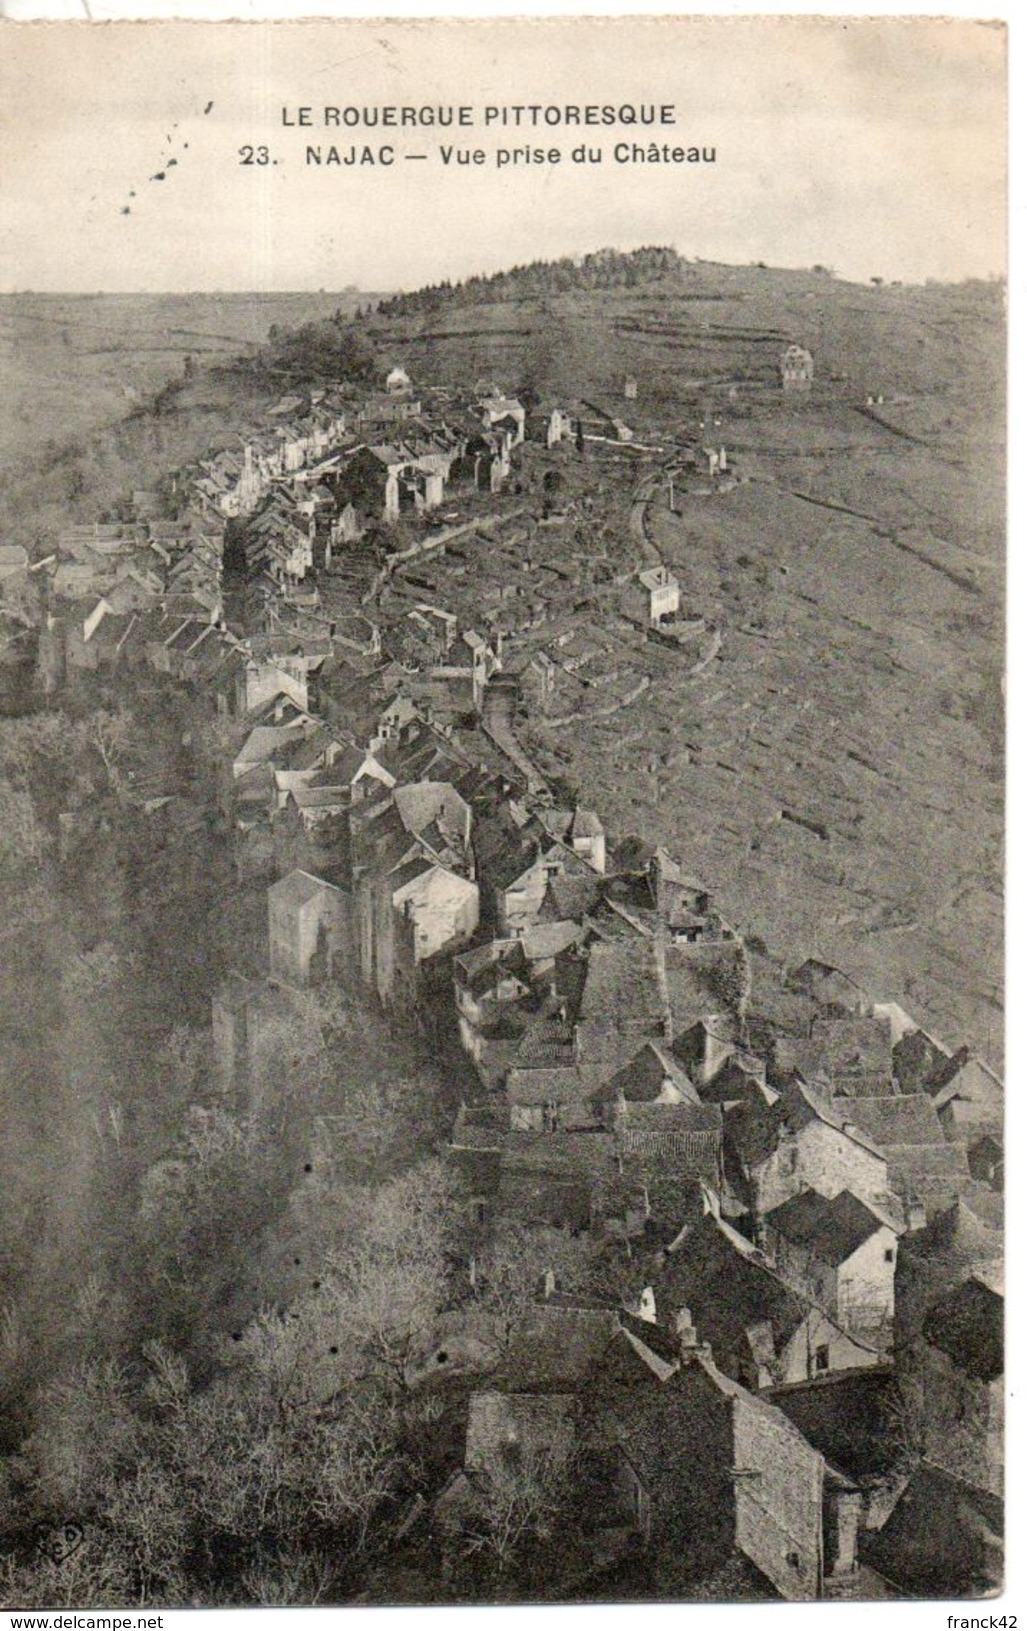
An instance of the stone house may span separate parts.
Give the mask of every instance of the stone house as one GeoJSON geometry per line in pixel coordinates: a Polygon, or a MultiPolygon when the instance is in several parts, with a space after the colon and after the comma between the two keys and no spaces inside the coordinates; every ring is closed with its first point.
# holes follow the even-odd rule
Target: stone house
{"type": "Polygon", "coordinates": [[[333,978],[350,956],[349,926],[344,893],[332,884],[297,869],[276,882],[268,890],[269,956],[271,977],[285,984],[304,987],[333,978]]]}
{"type": "Polygon", "coordinates": [[[463,949],[473,937],[479,918],[478,884],[429,858],[415,840],[408,842],[406,856],[382,870],[371,868],[358,880],[355,903],[358,923],[361,973],[366,984],[375,990],[383,1003],[418,999],[421,970],[431,959],[463,949]]]}
{"type": "Polygon", "coordinates": [[[739,1557],[748,1561],[785,1600],[813,1600],[823,1595],[828,1582],[854,1576],[860,1499],[850,1482],[834,1472],[781,1411],[721,1372],[684,1319],[673,1342],[651,1325],[622,1314],[620,1337],[604,1354],[599,1375],[587,1394],[592,1442],[621,1445],[629,1457],[646,1498],[646,1548],[677,1595],[688,1597],[689,1589],[739,1557]]]}
{"type": "Polygon", "coordinates": [[[398,519],[401,509],[400,476],[410,463],[409,456],[391,444],[382,443],[357,449],[332,479],[337,501],[343,505],[351,503],[356,514],[390,522],[398,519]]]}
{"type": "Polygon", "coordinates": [[[951,1139],[965,1138],[972,1131],[984,1130],[995,1131],[1002,1127],[1004,1108],[1004,1089],[1001,1080],[982,1060],[971,1055],[967,1048],[961,1048],[931,1080],[928,1089],[946,1135],[951,1139]]]}
{"type": "Polygon", "coordinates": [[[890,1188],[905,1197],[914,1197],[925,1205],[929,1214],[946,1207],[972,1182],[964,1144],[948,1141],[940,1118],[929,1096],[921,1093],[898,1095],[834,1097],[835,1113],[861,1130],[887,1158],[890,1188]]]}
{"type": "Polygon", "coordinates": [[[814,1020],[809,1037],[780,1036],[775,1040],[772,1056],[772,1080],[779,1085],[797,1073],[810,1085],[829,1084],[837,1095],[852,1098],[859,1096],[880,1097],[892,1094],[892,1052],[890,1030],[886,1023],[870,1016],[845,1014],[828,1017],[820,1015],[814,1020]]]}
{"type": "Polygon", "coordinates": [[[576,1026],[567,1014],[565,1006],[557,998],[552,1000],[527,1029],[514,1054],[506,1084],[506,1094],[512,1130],[552,1133],[600,1126],[602,1120],[595,1104],[588,1075],[581,1070],[576,1026]]]}
{"type": "Polygon", "coordinates": [[[782,390],[786,392],[808,392],[811,388],[814,375],[814,362],[812,354],[805,348],[795,343],[790,343],[781,354],[778,361],[779,376],[782,390]]]}
{"type": "Polygon", "coordinates": [[[844,972],[818,959],[810,958],[791,971],[787,981],[789,988],[806,996],[815,1003],[824,1017],[843,1017],[847,1015],[864,1015],[870,1012],[870,1000],[864,990],[844,972]]]}
{"type": "Polygon", "coordinates": [[[698,1178],[717,1185],[723,1183],[722,1156],[722,1117],[718,1107],[684,1102],[680,1104],[618,1100],[613,1109],[612,1128],[619,1171],[648,1196],[651,1210],[663,1220],[675,1217],[682,1186],[698,1178]]]}
{"type": "MultiPolygon", "coordinates": [[[[680,1060],[703,1100],[721,1099],[723,1095],[713,1092],[712,1086],[738,1052],[730,1024],[725,1018],[711,1015],[700,1019],[682,1030],[674,1039],[674,1055],[680,1060]]],[[[739,1094],[738,1098],[748,1098],[749,1094],[739,1094]]]]}
{"type": "Polygon", "coordinates": [[[930,1092],[930,1084],[942,1075],[951,1057],[950,1052],[920,1027],[913,1025],[894,1040],[892,1051],[892,1075],[900,1093],[930,1092]]]}
{"type": "Polygon", "coordinates": [[[284,803],[271,815],[276,872],[281,877],[297,868],[344,888],[351,884],[351,868],[349,814],[351,806],[351,793],[348,787],[335,784],[332,772],[328,770],[318,773],[308,785],[294,787],[285,797],[284,803]]]}
{"type": "Polygon", "coordinates": [[[1004,1586],[1003,1500],[998,1493],[982,1488],[924,1459],[918,1464],[889,1517],[878,1531],[866,1534],[861,1547],[868,1565],[902,1597],[961,1600],[995,1596],[1004,1586]]]}
{"type": "Polygon", "coordinates": [[[543,418],[543,436],[547,448],[551,448],[563,442],[573,440],[575,433],[574,418],[569,412],[559,407],[553,407],[549,414],[543,418]]]}
{"type": "Polygon", "coordinates": [[[687,1222],[659,1259],[650,1283],[652,1317],[670,1332],[684,1309],[723,1373],[755,1391],[804,1382],[820,1376],[879,1366],[883,1357],[878,1347],[847,1330],[821,1301],[783,1275],[766,1256],[730,1224],[711,1185],[703,1185],[705,1212],[687,1222]]]}
{"type": "Polygon", "coordinates": [[[475,630],[469,628],[451,643],[439,661],[430,667],[430,678],[464,686],[473,709],[481,713],[487,685],[492,676],[502,668],[501,661],[493,647],[475,630]]]}
{"type": "Polygon", "coordinates": [[[546,651],[536,651],[519,676],[520,691],[528,707],[545,714],[552,708],[556,695],[559,676],[558,666],[546,651]]]}
{"type": "Polygon", "coordinates": [[[298,709],[306,711],[310,704],[310,689],[308,675],[304,670],[296,671],[271,659],[259,659],[248,652],[245,647],[238,646],[219,677],[216,696],[218,711],[224,717],[241,718],[264,707],[281,695],[290,699],[298,709]]]}
{"type": "Polygon", "coordinates": [[[495,425],[510,424],[511,445],[517,446],[524,441],[526,410],[518,399],[499,395],[491,395],[484,398],[479,404],[483,424],[489,430],[495,425]]]}
{"type": "Polygon", "coordinates": [[[737,1049],[700,1085],[700,1096],[704,1103],[718,1103],[723,1105],[744,1103],[771,1105],[776,1102],[778,1095],[767,1083],[765,1062],[756,1055],[737,1049]]]}
{"type": "Polygon", "coordinates": [[[349,789],[351,806],[378,799],[391,792],[396,786],[396,778],[380,761],[376,754],[351,745],[347,744],[332,756],[329,762],[333,785],[343,786],[349,789]]]}
{"type": "Polygon", "coordinates": [[[485,1085],[493,1089],[503,1085],[521,1040],[538,1003],[521,940],[512,939],[492,942],[455,958],[453,966],[456,1013],[460,1042],[485,1085]]]}
{"type": "Polygon", "coordinates": [[[766,1254],[783,1279],[827,1312],[842,1328],[875,1336],[889,1328],[893,1317],[897,1231],[846,1189],[829,1199],[809,1188],[768,1212],[764,1219],[766,1254]]]}
{"type": "Polygon", "coordinates": [[[589,862],[594,871],[600,874],[605,873],[607,851],[605,830],[597,812],[577,805],[573,810],[561,809],[541,809],[537,811],[537,818],[552,838],[562,843],[589,862]]]}
{"type": "Polygon", "coordinates": [[[497,896],[497,925],[501,936],[512,937],[523,934],[537,920],[550,880],[557,877],[577,876],[594,871],[590,861],[562,843],[556,842],[546,845],[539,844],[535,853],[525,866],[523,853],[511,855],[511,867],[490,880],[497,896]]]}
{"type": "Polygon", "coordinates": [[[680,587],[676,576],[664,564],[639,571],[639,581],[648,595],[648,614],[650,626],[657,629],[665,622],[676,618],[680,609],[680,587]]]}
{"type": "Polygon", "coordinates": [[[470,807],[451,782],[427,778],[394,786],[393,801],[406,830],[428,847],[435,856],[444,858],[448,856],[461,865],[466,863],[470,854],[472,820],[470,807]]]}
{"type": "Polygon", "coordinates": [[[983,1188],[930,1218],[923,1227],[908,1231],[899,1243],[895,1295],[895,1374],[906,1406],[911,1441],[930,1442],[932,1458],[958,1478],[998,1491],[1001,1487],[1002,1333],[1002,1198],[983,1188]]]}
{"type": "Polygon", "coordinates": [[[982,1487],[999,1491],[1002,1483],[1004,1406],[1004,1291],[1000,1272],[979,1268],[932,1302],[925,1312],[921,1329],[923,1343],[916,1381],[917,1398],[922,1418],[924,1454],[929,1460],[982,1487]]]}
{"type": "Polygon", "coordinates": [[[259,766],[271,766],[276,751],[290,742],[302,741],[320,728],[311,716],[290,705],[281,723],[256,724],[240,746],[231,765],[232,776],[237,780],[259,766]]]}
{"type": "Polygon", "coordinates": [[[860,1126],[797,1078],[785,1086],[779,1099],[772,1105],[749,1104],[730,1109],[725,1116],[725,1157],[727,1174],[758,1220],[793,1196],[812,1187],[829,1199],[846,1189],[873,1208],[889,1193],[889,1171],[886,1156],[860,1126]]]}
{"type": "Polygon", "coordinates": [[[983,1133],[967,1145],[967,1157],[970,1173],[975,1180],[989,1185],[994,1191],[1001,1192],[1004,1185],[1004,1140],[990,1133],[983,1133]]]}

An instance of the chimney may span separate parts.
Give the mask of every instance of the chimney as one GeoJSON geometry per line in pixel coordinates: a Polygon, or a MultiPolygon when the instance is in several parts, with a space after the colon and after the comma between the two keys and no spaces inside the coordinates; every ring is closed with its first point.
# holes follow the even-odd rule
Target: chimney
{"type": "Polygon", "coordinates": [[[552,1268],[547,1268],[544,1274],[543,1279],[542,1293],[544,1300],[548,1301],[555,1295],[557,1287],[555,1272],[552,1268]]]}
{"type": "Polygon", "coordinates": [[[692,1325],[690,1311],[687,1307],[683,1307],[674,1315],[674,1328],[677,1336],[682,1357],[690,1357],[698,1351],[699,1346],[696,1328],[692,1325]]]}
{"type": "Polygon", "coordinates": [[[635,1312],[637,1318],[647,1323],[655,1324],[657,1320],[655,1294],[652,1286],[646,1286],[641,1292],[635,1312]]]}
{"type": "Polygon", "coordinates": [[[904,1205],[905,1221],[907,1230],[912,1231],[924,1229],[927,1223],[926,1209],[922,1201],[917,1196],[910,1194],[905,1197],[904,1205]]]}

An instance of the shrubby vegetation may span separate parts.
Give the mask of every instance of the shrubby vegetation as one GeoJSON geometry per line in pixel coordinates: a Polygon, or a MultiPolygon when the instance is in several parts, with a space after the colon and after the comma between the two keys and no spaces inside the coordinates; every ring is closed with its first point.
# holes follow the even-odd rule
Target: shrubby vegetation
{"type": "Polygon", "coordinates": [[[267,381],[269,388],[283,384],[307,387],[320,381],[343,381],[355,387],[372,385],[380,375],[379,360],[373,346],[357,324],[339,310],[330,318],[291,328],[271,327],[267,345],[253,358],[244,359],[238,366],[241,371],[267,381]]]}
{"type": "Polygon", "coordinates": [[[388,317],[418,316],[444,309],[449,304],[473,304],[537,298],[569,292],[617,288],[632,289],[683,267],[684,261],[671,247],[645,247],[626,253],[607,248],[578,258],[564,257],[551,261],[537,261],[488,276],[475,276],[454,284],[448,280],[378,302],[377,315],[388,317]]]}
{"type": "Polygon", "coordinates": [[[339,988],[299,994],[266,1030],[245,1100],[218,1073],[209,1025],[209,997],[223,971],[259,956],[264,891],[233,888],[230,853],[214,832],[183,817],[168,822],[139,808],[138,783],[158,765],[197,801],[212,798],[209,734],[193,700],[166,682],[129,705],[90,682],[60,708],[0,724],[5,953],[0,981],[0,1020],[14,1040],[0,1082],[6,1127],[0,1350],[4,1458],[0,1478],[0,1602],[9,1606],[348,1601],[394,1548],[395,1531],[415,1500],[438,1489],[455,1442],[442,1405],[411,1385],[441,1313],[465,1307],[494,1326],[531,1299],[537,1256],[500,1240],[474,1286],[450,1229],[458,1210],[437,1147],[445,1088],[427,1044],[405,1038],[339,988]],[[58,1563],[38,1538],[72,1523],[84,1538],[58,1563]],[[74,818],[63,859],[57,837],[60,814],[74,818]],[[226,899],[239,922],[225,925],[226,899]]]}

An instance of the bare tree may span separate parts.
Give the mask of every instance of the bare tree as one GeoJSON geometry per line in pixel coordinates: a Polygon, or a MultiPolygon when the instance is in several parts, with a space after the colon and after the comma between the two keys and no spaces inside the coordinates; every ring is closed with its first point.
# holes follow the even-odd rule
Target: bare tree
{"type": "Polygon", "coordinates": [[[485,1554],[502,1573],[510,1568],[528,1541],[546,1541],[552,1537],[558,1516],[566,1504],[570,1486],[570,1458],[557,1446],[545,1448],[519,1445],[515,1455],[496,1457],[483,1471],[475,1474],[475,1507],[465,1531],[465,1550],[470,1554],[485,1554]]]}
{"type": "Polygon", "coordinates": [[[105,770],[110,791],[119,802],[124,802],[127,786],[127,776],[125,767],[133,741],[134,725],[131,717],[123,708],[116,711],[98,710],[85,721],[84,733],[86,741],[100,757],[105,770]]]}

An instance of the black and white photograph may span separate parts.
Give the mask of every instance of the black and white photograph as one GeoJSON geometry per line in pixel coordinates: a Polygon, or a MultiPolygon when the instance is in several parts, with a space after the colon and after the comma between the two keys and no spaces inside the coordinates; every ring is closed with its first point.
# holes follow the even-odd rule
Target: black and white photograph
{"type": "Polygon", "coordinates": [[[163,1627],[164,1610],[746,1604],[748,1631],[776,1604],[907,1605],[1004,1616],[1004,1001],[1007,233],[1005,24],[971,17],[722,16],[100,21],[85,2],[78,20],[0,20],[0,1609],[72,1626],[163,1627]]]}

